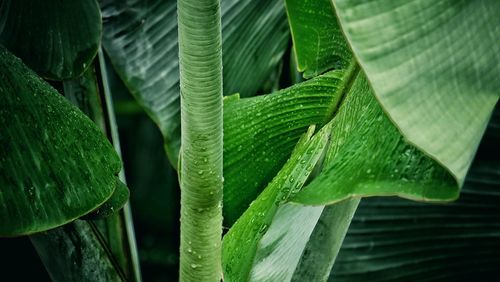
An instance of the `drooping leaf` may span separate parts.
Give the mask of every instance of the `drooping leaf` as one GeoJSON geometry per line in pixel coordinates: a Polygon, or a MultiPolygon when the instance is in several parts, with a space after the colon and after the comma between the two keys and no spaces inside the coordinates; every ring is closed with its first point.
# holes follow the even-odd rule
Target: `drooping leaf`
{"type": "MultiPolygon", "coordinates": [[[[98,208],[85,216],[81,219],[93,219],[92,223],[104,240],[105,247],[110,250],[111,259],[117,262],[125,274],[129,279],[138,272],[134,266],[134,260],[133,255],[135,246],[134,235],[130,236],[128,231],[131,227],[131,223],[125,215],[126,205],[129,194],[127,187],[122,181],[125,181],[123,168],[119,174],[119,179],[117,187],[110,198],[98,208]]],[[[120,146],[116,144],[118,138],[114,132],[117,128],[114,125],[114,111],[108,98],[106,74],[101,67],[99,72],[94,71],[98,64],[94,62],[81,76],[73,80],[67,80],[63,82],[64,94],[66,98],[81,110],[99,126],[103,133],[110,137],[117,153],[121,159],[120,146]],[[100,90],[97,79],[97,73],[101,74],[102,78],[103,91],[100,90]]],[[[51,272],[66,271],[62,269],[48,269],[54,265],[47,261],[43,260],[45,267],[51,272]]],[[[45,237],[40,241],[50,240],[50,237],[45,237]]],[[[93,280],[90,272],[88,280],[93,280]]],[[[102,55],[98,52],[99,60],[102,55]]]]}
{"type": "Polygon", "coordinates": [[[32,69],[45,78],[59,80],[74,78],[82,74],[95,56],[100,43],[102,29],[101,14],[97,0],[77,0],[67,1],[47,0],[43,1],[23,0],[1,0],[0,5],[0,43],[20,58],[32,69]]]}
{"type": "Polygon", "coordinates": [[[342,69],[347,67],[352,56],[352,54],[339,26],[330,0],[302,1],[304,0],[285,0],[286,8],[293,41],[293,48],[298,68],[305,78],[311,78],[333,68],[342,69]]]}
{"type": "Polygon", "coordinates": [[[499,97],[500,79],[500,48],[498,43],[500,39],[500,2],[495,0],[463,1],[448,0],[440,1],[424,0],[410,1],[400,0],[396,1],[380,0],[359,1],[351,0],[333,0],[342,28],[378,99],[387,113],[408,141],[444,165],[453,175],[461,186],[495,104],[499,97]]]}
{"type": "MultiPolygon", "coordinates": [[[[287,210],[289,209],[280,207],[289,197],[301,189],[303,185],[308,178],[320,157],[327,143],[330,131],[330,126],[326,126],[312,137],[315,126],[311,126],[308,131],[298,142],[290,158],[271,182],[238,220],[224,237],[223,244],[223,260],[224,278],[228,281],[247,281],[251,272],[254,259],[259,260],[256,256],[260,244],[265,243],[261,241],[268,228],[276,214],[283,209],[287,210]]],[[[321,214],[322,208],[312,208],[315,211],[321,214]]],[[[286,221],[280,219],[277,224],[282,224],[286,221]]],[[[296,208],[292,208],[292,213],[295,213],[296,208]]],[[[316,223],[311,221],[313,228],[316,223]]]]}
{"type": "Polygon", "coordinates": [[[292,200],[298,202],[309,205],[318,205],[331,204],[350,197],[365,196],[381,196],[396,195],[406,198],[423,201],[449,201],[454,200],[458,197],[459,191],[458,185],[448,171],[435,161],[413,146],[408,144],[385,114],[372,93],[364,75],[360,72],[357,76],[349,93],[346,97],[334,119],[331,148],[329,152],[330,161],[319,175],[292,200]]]}
{"type": "MultiPolygon", "coordinates": [[[[433,205],[411,202],[390,198],[372,198],[363,200],[354,218],[350,229],[331,274],[330,281],[361,281],[369,278],[372,281],[453,281],[488,280],[499,275],[500,233],[500,201],[500,153],[496,148],[500,140],[496,126],[500,118],[496,114],[490,122],[472,166],[467,176],[460,198],[456,202],[444,205],[433,205]]],[[[500,108],[497,104],[495,112],[499,112],[500,108]]]]}
{"type": "Polygon", "coordinates": [[[0,236],[11,236],[28,234],[56,227],[71,221],[97,208],[111,196],[117,184],[116,176],[120,169],[120,161],[112,147],[92,121],[70,104],[50,86],[38,77],[16,58],[0,46],[0,146],[0,223],[0,236]]]}
{"type": "MultiPolygon", "coordinates": [[[[176,167],[180,142],[179,80],[176,1],[170,0],[138,1],[104,0],[101,3],[104,25],[103,45],[118,73],[136,99],[160,128],[165,140],[165,149],[172,164],[176,167]]],[[[221,2],[222,14],[224,93],[228,95],[238,92],[243,96],[252,96],[261,88],[262,84],[276,67],[285,50],[289,36],[283,2],[276,0],[242,0],[236,1],[226,0],[221,2]]]]}
{"type": "Polygon", "coordinates": [[[248,206],[267,185],[285,163],[301,135],[313,124],[320,126],[324,125],[335,111],[344,91],[347,87],[345,82],[349,80],[347,73],[342,71],[334,71],[306,82],[296,85],[273,94],[249,98],[240,99],[235,96],[226,97],[224,108],[224,215],[225,224],[231,226],[245,210],[248,206]]]}
{"type": "Polygon", "coordinates": [[[53,281],[117,281],[126,281],[126,277],[113,257],[109,249],[107,249],[104,239],[99,234],[96,227],[91,223],[85,221],[77,220],[75,222],[56,229],[43,232],[30,236],[30,239],[43,262],[50,276],[53,281]]]}

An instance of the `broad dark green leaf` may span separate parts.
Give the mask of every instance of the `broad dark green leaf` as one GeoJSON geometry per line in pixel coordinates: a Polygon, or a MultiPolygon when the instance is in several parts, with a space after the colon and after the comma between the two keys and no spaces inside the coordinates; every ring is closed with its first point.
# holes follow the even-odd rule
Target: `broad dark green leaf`
{"type": "Polygon", "coordinates": [[[499,97],[500,79],[500,28],[500,1],[492,0],[467,1],[461,0],[417,0],[413,1],[399,0],[370,0],[366,1],[346,0],[333,0],[343,30],[378,99],[387,113],[408,141],[441,163],[449,170],[461,185],[483,134],[494,106],[499,97]]]}
{"type": "Polygon", "coordinates": [[[330,277],[331,281],[491,281],[500,274],[498,266],[500,262],[500,192],[498,188],[500,183],[500,166],[488,164],[471,168],[461,193],[461,197],[457,202],[445,205],[433,205],[417,203],[390,198],[376,198],[363,200],[349,230],[330,277]]]}
{"type": "Polygon", "coordinates": [[[0,47],[0,183],[0,235],[5,236],[23,235],[45,230],[65,224],[97,208],[111,196],[117,184],[117,175],[120,169],[120,161],[112,147],[96,126],[82,113],[70,104],[50,86],[38,77],[4,48],[0,47]]]}
{"type": "Polygon", "coordinates": [[[344,82],[348,80],[344,71],[334,71],[306,82],[291,87],[269,95],[240,99],[236,96],[226,97],[224,108],[224,222],[229,226],[236,221],[249,205],[267,185],[285,163],[300,137],[310,125],[315,124],[319,127],[325,124],[330,118],[341,98],[343,90],[347,87],[344,82]]]}
{"type": "Polygon", "coordinates": [[[100,43],[102,29],[101,14],[97,0],[73,0],[69,1],[47,0],[42,1],[30,0],[1,0],[0,5],[0,43],[20,58],[32,69],[45,78],[59,80],[73,78],[82,74],[95,56],[100,43]]]}
{"type": "MultiPolygon", "coordinates": [[[[172,164],[176,167],[180,142],[180,110],[176,0],[166,0],[140,1],[136,0],[102,0],[101,5],[103,12],[104,29],[103,44],[112,62],[120,76],[136,99],[160,128],[165,140],[165,149],[172,164]]],[[[253,96],[276,67],[285,51],[289,36],[283,2],[278,0],[241,0],[237,1],[225,0],[222,3],[222,21],[224,88],[224,93],[228,95],[238,92],[243,96],[253,96]]]]}
{"type": "MultiPolygon", "coordinates": [[[[254,259],[260,262],[259,251],[261,243],[267,246],[265,236],[276,237],[265,232],[273,221],[280,226],[290,223],[287,219],[293,218],[289,213],[301,213],[303,207],[299,206],[289,208],[280,206],[292,195],[300,190],[312,172],[314,167],[320,158],[327,143],[331,127],[326,126],[312,137],[315,126],[311,126],[308,131],[298,142],[290,158],[271,182],[232,227],[224,237],[223,244],[223,259],[224,279],[228,281],[245,281],[249,279],[254,259]],[[278,215],[284,213],[283,218],[278,215]],[[275,214],[278,219],[274,220],[275,214]]],[[[310,212],[321,214],[322,208],[307,208],[306,217],[311,216],[310,212]]],[[[312,228],[305,226],[303,230],[312,232],[312,228]]],[[[299,259],[296,255],[285,256],[297,260],[299,259]]],[[[309,221],[313,228],[316,221],[309,221]]],[[[298,234],[299,240],[304,238],[299,233],[294,232],[298,234]]],[[[278,228],[278,233],[283,231],[283,228],[278,228]]],[[[298,248],[290,248],[294,250],[302,251],[298,248]]],[[[300,226],[305,222],[299,222],[300,226]]]]}
{"type": "Polygon", "coordinates": [[[105,239],[101,237],[95,226],[91,223],[85,221],[77,220],[75,222],[53,230],[36,234],[29,237],[43,262],[50,276],[53,281],[78,282],[83,281],[87,282],[96,281],[125,281],[126,277],[113,257],[110,250],[106,246],[105,239]]]}
{"type": "Polygon", "coordinates": [[[311,78],[333,68],[340,69],[346,68],[352,56],[352,54],[339,26],[330,0],[302,1],[304,0],[285,0],[286,8],[293,41],[293,48],[297,63],[298,70],[303,73],[304,78],[311,78]]]}

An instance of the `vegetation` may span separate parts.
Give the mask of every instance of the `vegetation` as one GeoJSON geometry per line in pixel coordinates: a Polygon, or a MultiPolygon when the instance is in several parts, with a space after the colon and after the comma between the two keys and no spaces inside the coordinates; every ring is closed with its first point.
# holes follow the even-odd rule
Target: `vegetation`
{"type": "Polygon", "coordinates": [[[499,140],[500,48],[500,2],[493,0],[476,1],[294,0],[129,0],[80,0],[68,1],[0,0],[0,237],[28,236],[52,281],[139,281],[174,280],[191,281],[295,281],[484,280],[498,275],[498,250],[500,245],[499,208],[500,157],[493,151],[499,140]]]}

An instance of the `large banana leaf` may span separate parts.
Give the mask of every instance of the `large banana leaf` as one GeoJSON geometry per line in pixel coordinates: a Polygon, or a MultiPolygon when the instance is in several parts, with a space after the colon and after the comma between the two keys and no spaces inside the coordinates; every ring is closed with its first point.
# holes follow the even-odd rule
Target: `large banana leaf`
{"type": "Polygon", "coordinates": [[[117,175],[120,169],[120,161],[113,148],[92,121],[70,104],[50,86],[38,77],[20,61],[2,47],[0,47],[0,125],[1,130],[0,141],[0,223],[0,236],[11,236],[28,234],[56,227],[71,221],[97,208],[111,196],[118,182],[117,175]]]}
{"type": "MultiPolygon", "coordinates": [[[[357,199],[339,206],[328,221],[327,231],[321,231],[322,226],[315,227],[324,209],[321,205],[335,203],[350,197],[382,195],[398,195],[411,198],[430,200],[449,200],[457,198],[458,188],[455,181],[449,173],[437,163],[406,142],[386,116],[372,94],[363,73],[352,69],[342,72],[336,71],[332,73],[356,73],[350,76],[344,76],[340,79],[354,80],[347,89],[340,88],[344,98],[331,123],[332,131],[330,135],[331,140],[321,172],[304,189],[300,190],[304,182],[290,195],[293,201],[305,204],[321,206],[313,211],[306,208],[283,206],[283,216],[273,220],[278,208],[274,206],[278,194],[269,191],[294,190],[280,181],[282,173],[290,173],[286,166],[293,166],[293,161],[288,162],[269,185],[229,231],[224,240],[225,275],[231,282],[249,278],[258,282],[268,277],[281,281],[299,280],[307,274],[308,263],[316,263],[315,257],[321,255],[327,259],[325,268],[320,271],[314,270],[320,277],[324,278],[333,262],[358,201],[357,199]],[[310,244],[310,236],[329,239],[332,243],[330,251],[319,253],[321,249],[310,244]],[[269,226],[271,222],[277,226],[271,233],[262,234],[262,226],[269,226]],[[311,222],[294,225],[301,217],[310,218],[311,222]],[[305,249],[316,252],[306,256],[302,256],[305,249]],[[303,251],[290,252],[295,248],[303,251]],[[248,254],[242,257],[241,253],[248,254]]],[[[298,154],[296,149],[290,160],[295,160],[294,154],[298,154]]],[[[318,79],[314,79],[303,84],[314,82],[318,79]]],[[[264,99],[264,96],[250,99],[264,99]]],[[[333,79],[324,75],[323,79],[333,79]]]]}
{"type": "Polygon", "coordinates": [[[499,276],[500,234],[500,193],[499,189],[500,165],[484,164],[471,169],[461,193],[461,197],[456,203],[440,206],[409,202],[398,199],[386,198],[367,199],[362,202],[349,230],[330,277],[332,281],[490,281],[499,276]]]}
{"type": "MultiPolygon", "coordinates": [[[[179,80],[176,0],[166,0],[140,1],[136,0],[101,0],[104,24],[103,45],[118,73],[136,99],[160,128],[165,140],[165,149],[173,165],[176,166],[180,142],[179,80]]],[[[252,96],[261,88],[263,83],[277,66],[286,48],[289,36],[283,2],[276,0],[240,0],[236,1],[226,0],[222,2],[222,28],[223,46],[224,94],[231,94],[238,92],[243,96],[252,96]]]]}
{"type": "Polygon", "coordinates": [[[418,0],[414,1],[398,0],[370,0],[366,1],[346,0],[333,0],[340,23],[357,59],[366,73],[378,99],[392,120],[407,139],[417,147],[444,165],[453,175],[461,186],[493,109],[499,96],[500,78],[500,28],[500,2],[496,0],[467,1],[463,0],[418,0]]]}
{"type": "Polygon", "coordinates": [[[500,140],[498,122],[500,118],[500,108],[497,104],[494,116],[482,141],[477,155],[463,187],[460,199],[454,203],[439,206],[420,203],[414,203],[392,198],[375,198],[363,200],[358,210],[331,274],[330,281],[361,281],[367,279],[375,281],[493,281],[500,273],[498,266],[500,250],[500,189],[500,154],[496,148],[500,140]]]}
{"type": "Polygon", "coordinates": [[[373,95],[364,76],[361,72],[353,84],[350,93],[345,99],[334,119],[334,134],[332,138],[332,148],[329,152],[331,161],[326,164],[322,172],[292,200],[298,202],[309,205],[318,205],[331,204],[350,197],[367,196],[379,196],[396,195],[414,200],[429,201],[450,201],[456,199],[459,193],[458,186],[447,170],[406,141],[387,117],[373,95]]]}
{"type": "Polygon", "coordinates": [[[29,67],[45,78],[58,80],[74,78],[82,74],[89,65],[96,54],[100,44],[102,28],[101,15],[97,0],[73,0],[69,1],[47,0],[42,1],[24,0],[0,0],[0,43],[23,60],[29,67]]]}

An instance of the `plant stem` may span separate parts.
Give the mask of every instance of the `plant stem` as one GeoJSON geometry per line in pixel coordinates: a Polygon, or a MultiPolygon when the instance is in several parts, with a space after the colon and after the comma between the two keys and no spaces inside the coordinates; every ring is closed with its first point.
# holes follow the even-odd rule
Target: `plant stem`
{"type": "MultiPolygon", "coordinates": [[[[129,269],[131,273],[130,279],[134,279],[135,282],[141,282],[142,278],[138,254],[138,250],[135,235],[131,206],[129,200],[125,205],[120,213],[121,224],[125,229],[127,243],[125,245],[128,251],[128,260],[130,264],[129,269]]],[[[109,84],[105,58],[101,47],[98,51],[98,58],[101,74],[104,98],[108,116],[108,121],[112,144],[120,157],[123,161],[121,150],[120,140],[118,134],[118,130],[112,98],[112,93],[109,84]]],[[[123,183],[126,183],[125,171],[123,167],[122,168],[118,176],[123,183]]]]}
{"type": "Polygon", "coordinates": [[[181,210],[180,281],[220,281],[221,277],[222,196],[223,180],[222,176],[223,128],[222,101],[222,66],[220,0],[178,0],[179,57],[181,97],[181,121],[182,133],[180,158],[181,210]]]}

